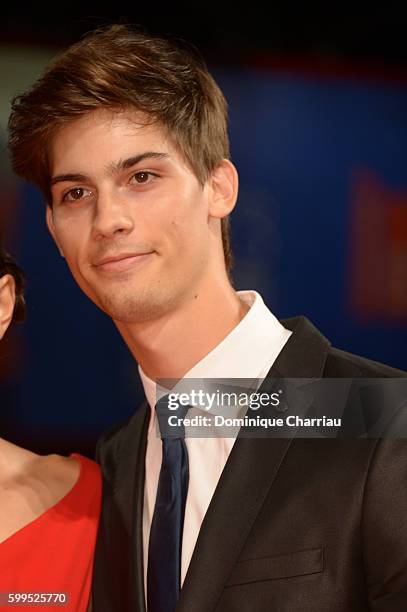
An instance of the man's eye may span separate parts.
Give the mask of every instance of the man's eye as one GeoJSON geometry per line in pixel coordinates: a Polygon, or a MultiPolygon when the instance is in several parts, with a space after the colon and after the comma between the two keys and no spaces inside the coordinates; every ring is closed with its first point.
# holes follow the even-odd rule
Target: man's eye
{"type": "Polygon", "coordinates": [[[133,180],[138,183],[141,184],[150,182],[151,178],[157,175],[155,175],[151,172],[145,171],[140,171],[134,174],[133,173],[132,180],[133,180]]]}
{"type": "Polygon", "coordinates": [[[80,200],[90,194],[91,194],[91,191],[87,189],[78,187],[70,190],[63,196],[63,201],[67,202],[65,201],[71,202],[80,200]]]}

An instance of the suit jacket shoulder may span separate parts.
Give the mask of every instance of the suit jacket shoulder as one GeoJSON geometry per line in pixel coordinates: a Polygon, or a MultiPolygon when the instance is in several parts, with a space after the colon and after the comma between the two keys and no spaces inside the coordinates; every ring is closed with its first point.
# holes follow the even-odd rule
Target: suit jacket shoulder
{"type": "Polygon", "coordinates": [[[324,375],[327,377],[368,378],[398,378],[407,376],[407,373],[401,370],[339,349],[331,347],[327,357],[324,375]]]}
{"type": "Polygon", "coordinates": [[[120,460],[124,459],[123,454],[127,452],[134,438],[139,437],[142,431],[147,425],[148,406],[146,400],[137,410],[134,414],[125,421],[118,424],[110,428],[100,436],[97,442],[95,456],[96,460],[101,464],[105,478],[109,475],[113,477],[113,472],[120,460]]]}
{"type": "Polygon", "coordinates": [[[294,378],[299,377],[356,378],[393,378],[406,377],[407,373],[401,370],[343,350],[333,347],[328,339],[304,316],[300,316],[280,321],[282,325],[293,332],[290,338],[274,364],[272,370],[274,374],[278,373],[281,377],[294,378]]]}

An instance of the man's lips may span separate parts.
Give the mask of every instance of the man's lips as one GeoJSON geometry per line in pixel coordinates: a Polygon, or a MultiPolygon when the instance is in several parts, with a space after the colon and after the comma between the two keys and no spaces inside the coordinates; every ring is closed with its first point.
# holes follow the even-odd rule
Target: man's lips
{"type": "Polygon", "coordinates": [[[126,270],[130,268],[134,265],[143,261],[150,255],[154,252],[149,250],[149,252],[133,253],[124,253],[117,255],[111,256],[107,256],[97,261],[93,264],[95,268],[101,271],[119,271],[126,270]]]}

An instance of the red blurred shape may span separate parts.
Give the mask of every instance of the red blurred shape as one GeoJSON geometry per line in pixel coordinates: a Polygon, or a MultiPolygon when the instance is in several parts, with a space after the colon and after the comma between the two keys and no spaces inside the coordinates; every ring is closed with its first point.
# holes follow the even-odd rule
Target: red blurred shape
{"type": "Polygon", "coordinates": [[[350,302],[352,312],[363,321],[376,320],[398,322],[407,322],[407,191],[395,189],[384,184],[376,174],[368,170],[363,170],[355,173],[352,195],[352,205],[350,253],[350,277],[351,281],[350,302]]]}

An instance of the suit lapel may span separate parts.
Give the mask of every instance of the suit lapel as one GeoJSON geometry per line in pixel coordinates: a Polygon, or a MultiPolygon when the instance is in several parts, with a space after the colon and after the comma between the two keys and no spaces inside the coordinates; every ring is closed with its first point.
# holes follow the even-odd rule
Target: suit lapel
{"type": "Polygon", "coordinates": [[[293,332],[283,349],[278,356],[267,376],[267,377],[294,378],[319,378],[323,376],[326,360],[331,343],[320,333],[306,317],[301,316],[280,321],[285,328],[293,332]]]}
{"type": "Polygon", "coordinates": [[[235,443],[204,519],[179,600],[177,612],[208,612],[214,609],[227,580],[276,475],[280,464],[291,442],[291,439],[258,439],[240,438],[235,443]],[[259,470],[259,466],[268,465],[268,470],[259,470]]]}
{"type": "MultiPolygon", "coordinates": [[[[144,402],[142,409],[144,413],[144,418],[139,441],[134,441],[134,447],[139,449],[137,464],[137,469],[135,473],[133,501],[134,499],[134,510],[133,535],[132,533],[133,545],[132,549],[134,556],[134,561],[132,566],[135,570],[134,584],[135,600],[135,610],[141,612],[145,612],[146,608],[144,584],[144,580],[143,531],[144,492],[145,476],[145,460],[147,441],[147,433],[151,412],[147,402],[144,402]]],[[[134,472],[130,471],[127,473],[131,474],[134,472]]]]}
{"type": "MultiPolygon", "coordinates": [[[[147,402],[145,401],[133,416],[129,425],[125,430],[117,465],[120,470],[117,475],[115,490],[115,495],[128,535],[127,546],[121,550],[128,550],[129,566],[129,573],[126,579],[128,583],[124,592],[129,593],[128,609],[142,612],[146,610],[144,591],[143,558],[143,540],[142,536],[143,520],[143,510],[145,471],[145,459],[147,439],[147,434],[150,412],[147,402]]],[[[123,562],[117,559],[119,565],[123,562]]]]}
{"type": "Polygon", "coordinates": [[[95,609],[110,612],[118,610],[132,610],[145,611],[144,596],[142,551],[142,519],[145,461],[146,434],[150,412],[146,401],[127,422],[106,433],[97,448],[97,459],[101,466],[104,478],[103,487],[102,507],[95,554],[93,589],[93,603],[95,609]]]}
{"type": "MultiPolygon", "coordinates": [[[[176,612],[209,612],[214,609],[266,497],[272,486],[281,464],[293,439],[271,438],[247,438],[239,437],[236,441],[223,471],[203,522],[181,593],[176,612]]],[[[312,325],[305,317],[300,317],[281,322],[286,328],[291,329],[293,333],[267,375],[262,388],[268,387],[271,378],[298,378],[313,377],[318,378],[322,376],[329,347],[329,343],[312,325]]]]}

